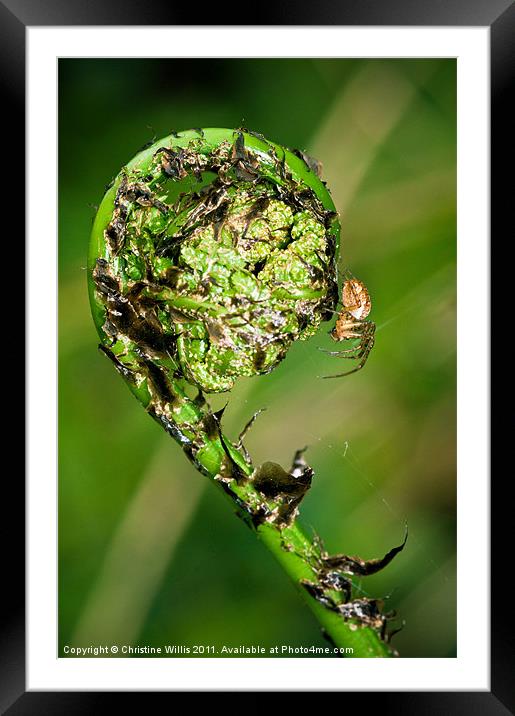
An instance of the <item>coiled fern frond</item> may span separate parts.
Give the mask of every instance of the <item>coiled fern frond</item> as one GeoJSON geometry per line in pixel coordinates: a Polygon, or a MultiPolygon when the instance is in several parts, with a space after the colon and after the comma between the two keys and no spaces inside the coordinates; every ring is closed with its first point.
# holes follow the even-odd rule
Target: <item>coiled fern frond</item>
{"type": "Polygon", "coordinates": [[[335,646],[353,649],[352,656],[390,656],[385,617],[378,600],[355,598],[353,577],[367,575],[387,565],[405,544],[393,549],[380,560],[365,561],[344,555],[328,556],[320,540],[307,537],[296,522],[299,506],[311,484],[313,472],[299,449],[289,470],[269,461],[255,468],[243,444],[244,431],[236,443],[229,440],[221,430],[222,412],[211,412],[204,394],[229,391],[239,378],[269,373],[284,359],[292,343],[313,336],[322,322],[332,318],[338,302],[336,262],[340,227],[335,207],[314,160],[243,129],[195,129],[170,135],[142,151],[122,169],[107,191],[96,216],[91,239],[88,276],[92,314],[101,339],[100,347],[150,414],[179,444],[197,469],[217,482],[252,529],[269,547],[302,592],[335,646]]]}

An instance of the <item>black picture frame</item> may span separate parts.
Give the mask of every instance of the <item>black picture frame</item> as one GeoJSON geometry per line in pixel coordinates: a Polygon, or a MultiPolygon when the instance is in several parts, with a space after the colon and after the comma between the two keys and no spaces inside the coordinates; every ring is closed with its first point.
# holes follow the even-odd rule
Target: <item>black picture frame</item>
{"type": "MultiPolygon", "coordinates": [[[[273,8],[260,10],[258,23],[244,17],[242,3],[224,3],[224,14],[228,22],[220,23],[220,13],[213,6],[202,11],[202,24],[318,25],[473,26],[489,27],[491,42],[491,174],[491,232],[501,244],[501,231],[513,223],[507,220],[513,193],[512,182],[503,178],[511,174],[513,151],[513,115],[509,110],[510,89],[514,87],[515,45],[515,3],[511,0],[445,0],[366,0],[332,3],[328,0],[320,0],[316,4],[276,2],[273,8]]],[[[0,0],[0,84],[2,100],[3,144],[2,152],[9,170],[9,186],[17,188],[19,197],[25,182],[23,135],[25,120],[25,39],[27,26],[102,25],[190,25],[188,6],[162,2],[82,0],[0,0]]],[[[346,710],[354,708],[366,697],[369,705],[398,714],[498,714],[515,713],[515,690],[512,683],[515,670],[515,641],[512,631],[511,607],[503,572],[511,562],[509,552],[513,528],[507,514],[511,506],[504,496],[504,485],[492,481],[492,498],[491,685],[491,692],[347,692],[343,697],[346,710]]],[[[11,525],[4,539],[4,606],[1,629],[3,648],[0,653],[0,710],[10,716],[25,714],[94,714],[112,709],[114,701],[127,696],[126,692],[25,692],[25,541],[24,536],[25,506],[22,470],[16,466],[4,476],[4,504],[8,509],[11,525]]],[[[130,693],[131,706],[153,709],[156,693],[130,693]]],[[[470,574],[470,599],[474,600],[474,583],[479,579],[489,579],[487,574],[470,574]]],[[[493,448],[501,443],[502,438],[497,432],[493,448]]],[[[18,222],[16,230],[22,243],[21,228],[18,222]]],[[[165,699],[175,695],[160,692],[165,699]]],[[[16,404],[21,403],[17,387],[16,404]]]]}

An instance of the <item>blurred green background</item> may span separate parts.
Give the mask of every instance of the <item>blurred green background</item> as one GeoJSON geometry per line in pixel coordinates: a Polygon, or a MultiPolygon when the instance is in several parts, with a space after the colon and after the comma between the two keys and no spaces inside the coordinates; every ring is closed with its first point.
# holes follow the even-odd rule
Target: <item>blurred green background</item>
{"type": "MultiPolygon", "coordinates": [[[[241,381],[231,395],[224,419],[226,432],[234,438],[256,409],[266,407],[246,440],[255,465],[270,459],[288,467],[295,449],[309,444],[308,458],[317,475],[302,506],[301,521],[321,534],[329,551],[376,558],[401,541],[406,520],[411,533],[405,550],[381,573],[362,581],[364,593],[387,597],[387,609],[396,609],[406,626],[392,641],[403,657],[453,657],[456,651],[456,305],[456,64],[454,60],[244,59],[219,60],[61,59],[59,63],[59,653],[66,644],[199,645],[326,646],[316,622],[272,557],[233,514],[221,491],[198,474],[177,445],[142,410],[110,363],[97,350],[97,336],[89,312],[85,268],[91,222],[105,186],[146,141],[189,127],[247,127],[288,146],[302,149],[323,162],[324,175],[342,218],[341,265],[366,282],[374,301],[371,317],[378,325],[376,345],[364,370],[347,378],[325,381],[318,376],[343,371],[349,363],[318,352],[318,346],[335,349],[325,329],[306,343],[295,345],[278,369],[268,376],[241,381]]],[[[216,408],[228,399],[224,394],[211,400],[216,408]]]]}

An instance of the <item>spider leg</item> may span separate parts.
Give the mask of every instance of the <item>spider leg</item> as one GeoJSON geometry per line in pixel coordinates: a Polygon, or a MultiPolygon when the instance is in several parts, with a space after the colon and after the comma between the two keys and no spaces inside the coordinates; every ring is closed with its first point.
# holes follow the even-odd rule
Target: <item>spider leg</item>
{"type": "Polygon", "coordinates": [[[365,327],[362,336],[362,341],[357,348],[360,348],[358,356],[360,359],[364,356],[368,357],[368,355],[372,349],[375,342],[375,324],[372,324],[365,327]]]}
{"type": "Polygon", "coordinates": [[[359,357],[359,353],[357,353],[362,347],[361,343],[356,346],[352,348],[337,351],[331,351],[321,348],[319,350],[330,356],[346,356],[352,358],[359,357]],[[357,355],[352,356],[346,355],[353,353],[357,355]]]}
{"type": "Polygon", "coordinates": [[[359,335],[361,341],[359,345],[353,348],[359,352],[355,356],[349,355],[345,355],[345,353],[350,353],[353,349],[349,349],[347,351],[335,352],[328,352],[333,355],[344,354],[340,357],[349,358],[355,358],[360,360],[359,364],[354,368],[348,371],[334,375],[322,376],[323,379],[343,377],[355,373],[363,368],[374,345],[375,341],[375,331],[376,327],[374,322],[370,321],[361,321],[360,325],[362,329],[359,335]]]}
{"type": "Polygon", "coordinates": [[[347,376],[352,374],[360,370],[360,369],[364,366],[360,364],[360,365],[348,371],[342,373],[336,374],[331,375],[321,376],[323,379],[338,378],[347,376]]]}

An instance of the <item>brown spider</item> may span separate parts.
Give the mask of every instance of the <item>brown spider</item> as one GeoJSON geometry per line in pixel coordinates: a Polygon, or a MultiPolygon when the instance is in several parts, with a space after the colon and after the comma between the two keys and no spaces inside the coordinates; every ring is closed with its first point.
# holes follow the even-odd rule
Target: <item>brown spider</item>
{"type": "Polygon", "coordinates": [[[359,360],[359,364],[353,369],[343,373],[322,377],[327,378],[337,378],[352,374],[363,368],[374,345],[376,327],[375,323],[366,319],[371,310],[371,300],[368,290],[363,282],[353,277],[345,279],[342,289],[342,309],[338,315],[334,329],[330,332],[330,336],[336,341],[360,339],[359,344],[351,348],[339,351],[323,351],[333,356],[359,360]]]}

